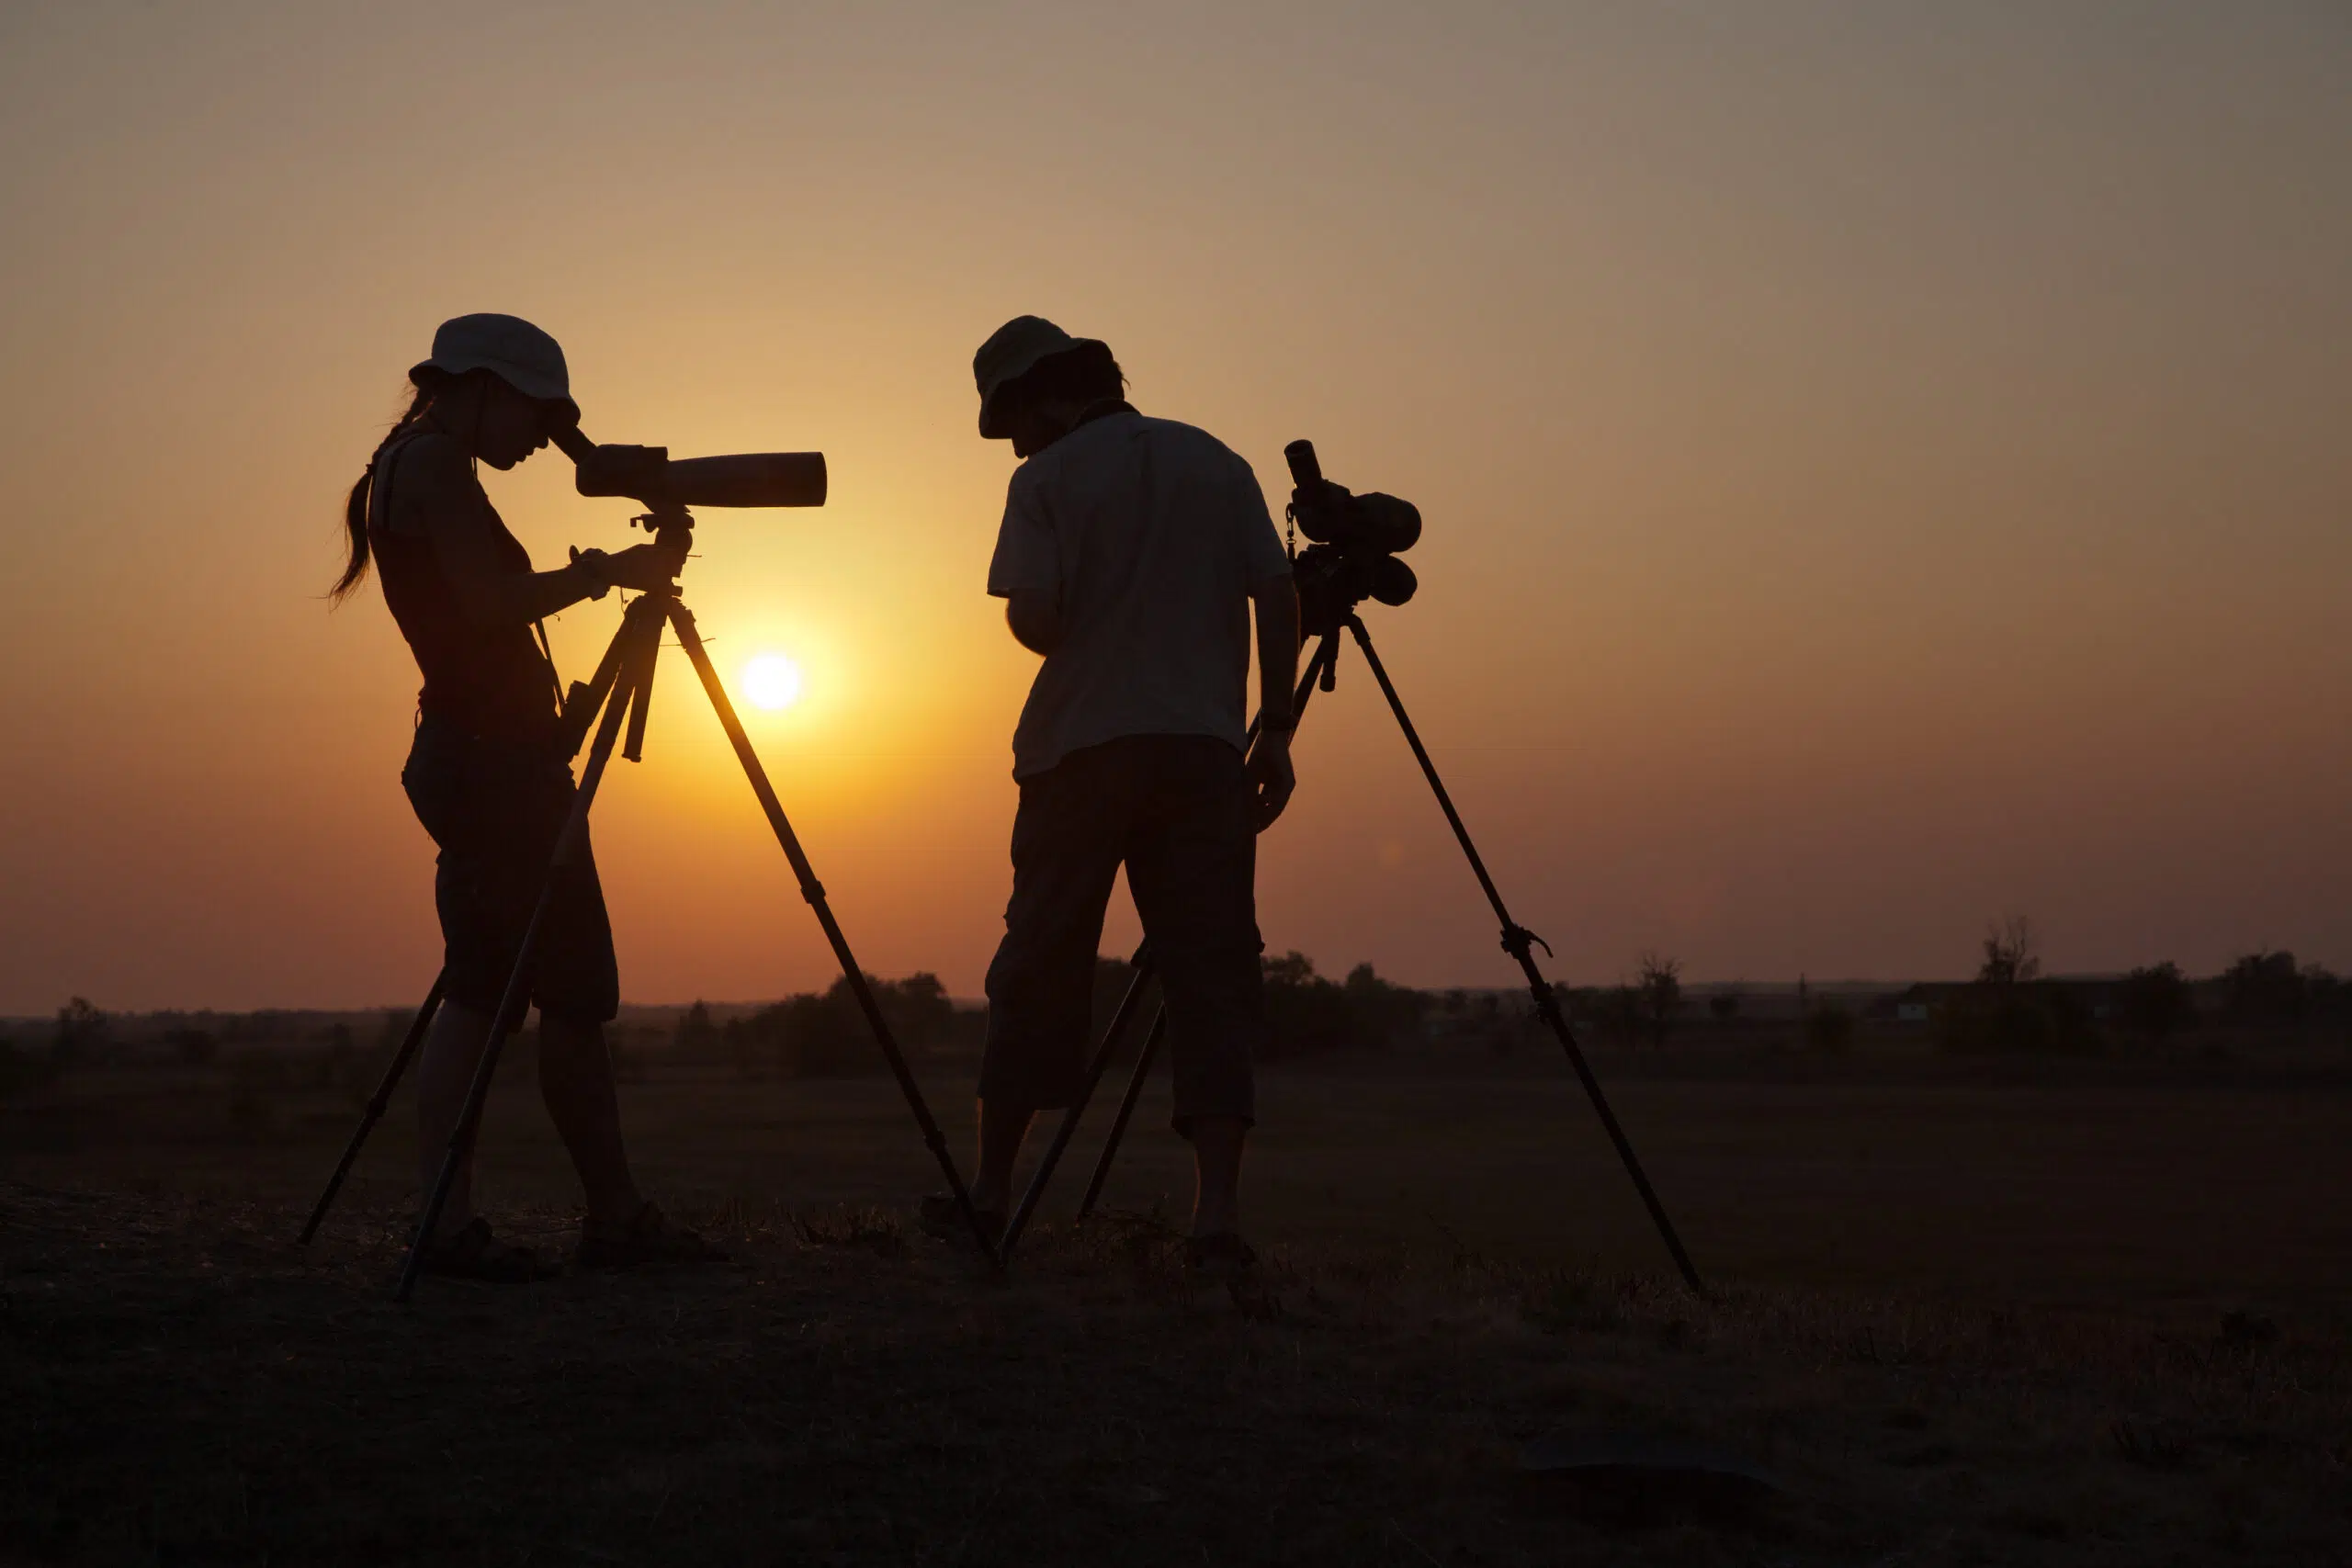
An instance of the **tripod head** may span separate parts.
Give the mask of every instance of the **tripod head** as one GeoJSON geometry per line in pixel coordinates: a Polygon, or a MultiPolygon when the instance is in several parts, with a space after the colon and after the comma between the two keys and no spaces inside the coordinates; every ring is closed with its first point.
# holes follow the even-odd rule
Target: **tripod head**
{"type": "Polygon", "coordinates": [[[1283,449],[1295,485],[1285,514],[1312,543],[1295,557],[1293,570],[1301,606],[1302,635],[1311,637],[1336,631],[1366,597],[1395,607],[1410,601],[1419,581],[1409,565],[1395,558],[1418,541],[1421,529],[1420,513],[1411,502],[1380,492],[1353,493],[1324,477],[1312,444],[1302,438],[1283,449]]]}

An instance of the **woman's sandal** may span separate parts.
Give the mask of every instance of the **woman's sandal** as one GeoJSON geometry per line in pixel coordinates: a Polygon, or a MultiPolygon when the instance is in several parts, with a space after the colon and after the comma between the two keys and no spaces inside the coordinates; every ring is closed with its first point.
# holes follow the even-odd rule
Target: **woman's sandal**
{"type": "Polygon", "coordinates": [[[700,1236],[698,1233],[672,1222],[649,1200],[626,1224],[600,1225],[592,1221],[583,1221],[576,1259],[582,1269],[616,1269],[666,1265],[686,1265],[724,1262],[728,1255],[700,1236]]]}
{"type": "Polygon", "coordinates": [[[432,1242],[425,1250],[421,1264],[425,1274],[499,1284],[528,1283],[547,1279],[560,1271],[558,1263],[529,1248],[498,1240],[484,1219],[477,1216],[457,1231],[432,1242]]]}
{"type": "Polygon", "coordinates": [[[1230,1282],[1245,1277],[1258,1265],[1258,1256],[1238,1233],[1227,1232],[1188,1237],[1184,1249],[1186,1271],[1191,1278],[1204,1282],[1230,1282]]]}

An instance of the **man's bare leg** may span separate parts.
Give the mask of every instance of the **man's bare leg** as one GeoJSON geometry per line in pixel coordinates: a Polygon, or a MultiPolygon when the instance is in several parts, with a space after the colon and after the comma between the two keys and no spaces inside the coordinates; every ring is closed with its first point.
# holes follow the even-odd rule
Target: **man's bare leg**
{"type": "Polygon", "coordinates": [[[543,1099],[582,1183],[590,1224],[625,1225],[636,1218],[645,1201],[632,1177],[620,1126],[611,1059],[601,1024],[574,1022],[542,1013],[539,1032],[539,1077],[543,1099]]]}
{"type": "Polygon", "coordinates": [[[1187,1132],[1194,1151],[1196,1169],[1196,1197],[1192,1235],[1196,1237],[1240,1233],[1238,1183],[1249,1122],[1238,1116],[1193,1117],[1187,1132]]]}
{"type": "MultiPolygon", "coordinates": [[[[420,1202],[426,1201],[438,1177],[490,1032],[490,1016],[455,1001],[446,1001],[428,1030],[418,1064],[420,1202]]],[[[472,1152],[469,1148],[455,1173],[434,1239],[444,1239],[464,1227],[474,1217],[471,1201],[472,1152]]]]}
{"type": "Polygon", "coordinates": [[[970,1193],[975,1210],[1002,1216],[1010,1214],[1012,1176],[1021,1147],[1036,1112],[1034,1107],[983,1100],[978,1102],[978,1166],[970,1193]]]}

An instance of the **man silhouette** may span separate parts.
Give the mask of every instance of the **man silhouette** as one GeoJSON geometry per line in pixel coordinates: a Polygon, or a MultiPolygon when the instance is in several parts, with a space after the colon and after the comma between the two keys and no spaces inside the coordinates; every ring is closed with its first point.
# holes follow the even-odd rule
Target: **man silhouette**
{"type": "MultiPolygon", "coordinates": [[[[1141,414],[1124,399],[1125,380],[1108,346],[1027,315],[1005,323],[975,355],[981,436],[1010,441],[1018,457],[987,586],[1004,600],[1012,636],[1044,659],[1013,735],[1019,791],[1005,936],[988,973],[989,1026],[979,1087],[979,1157],[973,1202],[1000,1229],[1009,1207],[1012,1167],[1036,1111],[1069,1106],[1082,1084],[1097,945],[1114,876],[1123,863],[1168,998],[1177,1129],[1194,1146],[1197,1189],[1188,1259],[1196,1269],[1231,1272],[1255,1260],[1240,1234],[1238,1183],[1244,1140],[1254,1120],[1253,1060],[1266,1032],[1254,895],[1254,837],[1279,816],[1295,786],[1289,751],[1300,620],[1288,560],[1250,466],[1201,429],[1141,414]],[[1252,604],[1258,641],[1262,722],[1256,750],[1244,761],[1252,604]]],[[[925,1224],[944,1235],[959,1223],[951,1202],[935,1197],[925,1203],[925,1224]]]]}

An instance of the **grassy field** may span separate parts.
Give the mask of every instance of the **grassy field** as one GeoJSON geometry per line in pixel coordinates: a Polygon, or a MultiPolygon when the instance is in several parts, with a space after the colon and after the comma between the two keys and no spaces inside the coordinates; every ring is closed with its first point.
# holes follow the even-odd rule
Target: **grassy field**
{"type": "MultiPolygon", "coordinates": [[[[0,1108],[0,1549],[37,1561],[1789,1562],[2352,1562],[2352,1084],[2335,1071],[1958,1071],[1932,1063],[1823,1066],[1766,1058],[1603,1064],[1622,1115],[1714,1291],[1702,1302],[1681,1291],[1566,1069],[1533,1055],[1449,1068],[1382,1061],[1268,1072],[1250,1174],[1253,1227],[1271,1258],[1263,1286],[1234,1295],[1188,1287],[1160,1220],[1181,1220],[1189,1184],[1160,1089],[1148,1097],[1101,1223],[1067,1224],[1096,1145],[1084,1135],[1014,1278],[994,1282],[905,1227],[907,1203],[936,1179],[888,1080],[745,1083],[655,1060],[624,1101],[648,1187],[729,1239],[738,1262],[706,1275],[567,1279],[524,1292],[428,1284],[406,1311],[384,1301],[409,1207],[406,1103],[386,1125],[312,1257],[288,1245],[352,1120],[347,1090],[242,1081],[234,1066],[89,1073],[0,1108]],[[1542,1438],[1685,1444],[1763,1470],[1780,1489],[1769,1503],[1564,1488],[1517,1468],[1542,1438]]],[[[560,1156],[518,1060],[492,1102],[485,1192],[507,1225],[562,1244],[571,1198],[560,1156]]],[[[969,1078],[933,1067],[935,1108],[963,1151],[969,1078]]]]}

